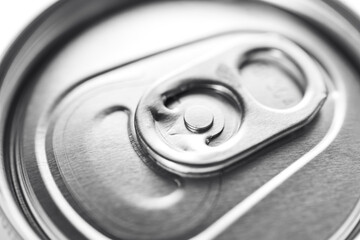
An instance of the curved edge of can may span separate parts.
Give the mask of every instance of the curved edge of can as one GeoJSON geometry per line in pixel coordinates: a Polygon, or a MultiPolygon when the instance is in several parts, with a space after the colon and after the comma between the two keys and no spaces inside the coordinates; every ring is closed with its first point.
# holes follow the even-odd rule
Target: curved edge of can
{"type": "Polygon", "coordinates": [[[46,9],[27,26],[16,38],[1,57],[0,62],[0,107],[1,111],[0,118],[0,135],[1,139],[0,156],[0,228],[3,226],[10,239],[37,239],[50,237],[38,225],[32,226],[33,223],[37,224],[36,220],[24,213],[23,204],[21,204],[17,192],[21,192],[18,186],[14,186],[12,175],[17,171],[9,171],[10,164],[6,163],[4,147],[10,139],[6,139],[8,115],[12,112],[11,105],[17,97],[17,89],[22,83],[26,81],[26,77],[48,54],[53,52],[54,47],[64,43],[79,32],[100,19],[105,18],[118,11],[135,5],[142,0],[131,1],[125,0],[120,1],[114,0],[99,1],[93,0],[88,1],[80,0],[71,1],[65,0],[56,2],[46,9]],[[65,14],[67,16],[66,21],[62,21],[65,14]],[[16,226],[22,226],[17,229],[16,226]]]}
{"type": "MultiPolygon", "coordinates": [[[[360,13],[357,13],[351,9],[341,0],[322,0],[315,2],[311,0],[307,0],[301,1],[302,7],[312,11],[304,11],[285,0],[259,0],[289,11],[293,13],[309,20],[325,28],[326,32],[340,42],[346,56],[355,61],[354,65],[360,65],[360,48],[358,47],[360,44],[360,13]],[[323,6],[317,8],[311,7],[316,4],[320,4],[323,6]],[[315,16],[320,16],[315,19],[315,16]]],[[[347,239],[360,239],[360,198],[358,202],[354,207],[353,211],[343,223],[338,230],[329,237],[330,240],[347,239]]]]}
{"type": "MultiPolygon", "coordinates": [[[[31,56],[27,56],[26,60],[22,59],[24,54],[21,50],[33,34],[38,30],[41,21],[39,17],[20,35],[4,56],[0,65],[0,110],[1,108],[3,113],[8,113],[10,109],[11,100],[16,96],[14,90],[20,81],[24,81],[25,73],[29,71],[28,66],[31,56]],[[24,74],[18,74],[22,72],[20,68],[15,69],[13,65],[17,62],[22,65],[24,74]],[[1,93],[6,92],[6,87],[13,90],[6,93],[6,102],[1,94],[1,93]],[[3,86],[6,80],[12,82],[12,86],[3,86]]],[[[13,191],[11,191],[11,185],[3,160],[3,149],[0,149],[0,169],[0,188],[7,191],[1,191],[0,198],[0,204],[2,208],[7,207],[4,211],[5,214],[12,224],[19,224],[19,219],[21,223],[26,223],[27,227],[22,226],[22,232],[20,235],[29,239],[36,239],[37,235],[27,222],[25,218],[21,213],[18,205],[14,202],[15,198],[13,191]],[[10,211],[16,211],[16,216],[10,211]],[[15,220],[16,217],[20,218],[15,220]]],[[[360,21],[353,22],[349,20],[349,16],[341,16],[348,21],[342,21],[341,26],[345,26],[343,30],[344,35],[337,37],[347,44],[343,44],[348,47],[348,54],[355,58],[357,62],[360,62],[360,49],[357,47],[360,43],[358,32],[353,29],[360,29],[360,21]],[[355,54],[350,54],[352,50],[355,54]]],[[[0,114],[0,135],[3,140],[4,138],[4,129],[6,124],[7,114],[0,114]]],[[[60,1],[51,7],[51,9],[57,9],[64,5],[69,4],[69,5],[81,2],[81,0],[71,2],[64,0],[65,1],[60,1]]],[[[113,11],[114,5],[119,6],[131,1],[109,1],[108,11],[113,11]]],[[[261,0],[281,7],[281,4],[287,5],[285,1],[261,0]]],[[[48,43],[47,48],[59,39],[53,38],[55,39],[47,39],[48,43]]],[[[335,24],[330,30],[334,33],[339,29],[339,24],[335,24]]],[[[32,56],[37,58],[37,62],[41,58],[35,51],[32,56]]],[[[47,16],[50,15],[47,9],[41,16],[47,16]]],[[[65,26],[61,33],[70,33],[65,26]]],[[[335,7],[323,1],[322,3],[327,4],[333,8],[335,7]]],[[[94,8],[93,12],[98,12],[94,8]]],[[[296,9],[292,9],[292,11],[297,11],[296,9]]],[[[71,28],[71,24],[67,27],[71,28]]]]}

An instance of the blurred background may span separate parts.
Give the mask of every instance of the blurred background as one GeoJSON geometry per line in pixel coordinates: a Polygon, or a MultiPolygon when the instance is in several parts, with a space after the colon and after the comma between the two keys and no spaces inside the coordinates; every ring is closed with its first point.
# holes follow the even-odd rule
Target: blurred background
{"type": "Polygon", "coordinates": [[[37,15],[48,7],[56,1],[54,0],[14,0],[8,1],[4,0],[0,0],[0,56],[1,57],[12,42],[17,36],[27,25],[30,21],[34,19],[37,15]]]}
{"type": "MultiPolygon", "coordinates": [[[[57,0],[14,0],[8,1],[4,0],[0,0],[0,59],[4,53],[11,43],[27,24],[37,16],[41,12],[57,0]]],[[[346,4],[351,7],[354,11],[358,12],[360,17],[360,0],[331,0],[334,1],[340,1],[346,4]]]]}

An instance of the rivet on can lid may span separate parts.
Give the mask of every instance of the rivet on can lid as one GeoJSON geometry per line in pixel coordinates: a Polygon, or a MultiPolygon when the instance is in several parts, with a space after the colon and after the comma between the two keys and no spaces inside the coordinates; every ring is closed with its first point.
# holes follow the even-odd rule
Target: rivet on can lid
{"type": "Polygon", "coordinates": [[[210,110],[205,107],[201,106],[196,106],[189,108],[185,111],[184,116],[184,121],[186,126],[189,131],[196,133],[200,133],[204,132],[208,130],[212,127],[214,119],[214,115],[213,114],[210,110]]]}

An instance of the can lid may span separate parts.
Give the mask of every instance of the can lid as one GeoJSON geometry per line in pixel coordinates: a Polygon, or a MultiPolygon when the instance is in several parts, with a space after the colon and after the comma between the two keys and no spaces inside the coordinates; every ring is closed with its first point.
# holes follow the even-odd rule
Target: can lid
{"type": "MultiPolygon", "coordinates": [[[[17,217],[26,219],[39,237],[89,239],[234,239],[281,239],[291,234],[295,239],[324,239],[330,236],[348,236],[360,217],[357,208],[360,193],[358,189],[357,138],[360,132],[357,122],[360,114],[356,105],[360,97],[358,75],[353,66],[357,62],[345,54],[345,48],[355,47],[354,40],[342,31],[350,27],[322,2],[305,1],[283,2],[161,2],[138,5],[116,12],[122,4],[110,1],[104,5],[91,1],[86,4],[88,16],[66,23],[75,25],[64,36],[61,31],[44,39],[43,48],[33,48],[33,65],[29,65],[31,59],[25,58],[19,75],[15,75],[16,63],[12,64],[5,77],[5,84],[0,93],[0,108],[4,107],[4,114],[0,118],[3,143],[0,149],[3,167],[1,188],[7,184],[6,197],[25,204],[5,203],[1,206],[10,206],[7,216],[17,207],[17,217]],[[61,36],[69,39],[61,45],[54,44],[54,39],[61,36]],[[73,31],[84,24],[95,23],[84,31],[73,31]],[[55,52],[46,51],[54,45],[55,52]],[[308,21],[319,23],[311,27],[308,21]],[[115,13],[107,18],[96,18],[115,13]],[[344,23],[344,28],[334,28],[344,23]]],[[[59,9],[81,9],[82,1],[59,4],[59,9]]],[[[58,8],[50,16],[57,17],[58,8]]],[[[24,54],[29,45],[23,45],[24,54]]],[[[354,37],[353,29],[348,32],[354,37]]]]}

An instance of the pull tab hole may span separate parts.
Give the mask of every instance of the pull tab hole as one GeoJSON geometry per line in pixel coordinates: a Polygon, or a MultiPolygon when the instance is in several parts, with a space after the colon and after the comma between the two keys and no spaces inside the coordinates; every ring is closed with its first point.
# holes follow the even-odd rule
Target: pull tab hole
{"type": "Polygon", "coordinates": [[[257,101],[266,106],[277,109],[285,109],[290,108],[298,104],[302,100],[306,85],[305,78],[296,64],[280,51],[278,50],[263,50],[254,52],[248,56],[247,60],[240,66],[241,83],[253,96],[257,101]]]}

